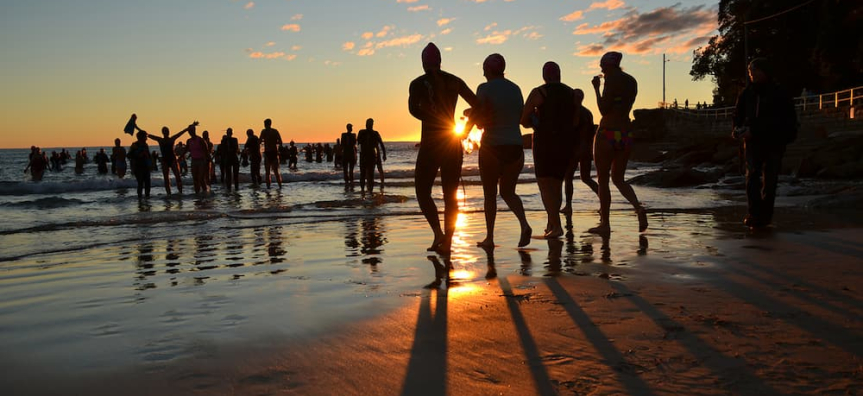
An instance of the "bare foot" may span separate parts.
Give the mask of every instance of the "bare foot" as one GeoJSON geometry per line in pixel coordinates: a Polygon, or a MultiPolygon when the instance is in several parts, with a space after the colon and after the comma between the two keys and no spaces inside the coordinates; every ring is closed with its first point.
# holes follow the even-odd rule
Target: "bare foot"
{"type": "Polygon", "coordinates": [[[487,238],[481,242],[477,242],[476,246],[481,248],[488,249],[492,249],[496,246],[495,245],[492,239],[487,238]]]}
{"type": "Polygon", "coordinates": [[[444,239],[444,235],[440,234],[442,235],[436,235],[431,246],[427,248],[427,251],[437,251],[442,243],[444,239]]]}
{"type": "Polygon", "coordinates": [[[560,237],[564,235],[564,234],[563,230],[559,227],[555,227],[555,228],[550,230],[544,234],[544,238],[549,239],[555,239],[560,237]]]}
{"type": "Polygon", "coordinates": [[[532,230],[530,227],[526,227],[522,229],[522,230],[519,242],[518,243],[518,247],[523,247],[527,246],[530,242],[532,234],[532,230]]]}
{"type": "Polygon", "coordinates": [[[601,225],[589,229],[588,232],[590,233],[602,235],[606,235],[610,233],[610,226],[607,224],[601,224],[601,225]]]}

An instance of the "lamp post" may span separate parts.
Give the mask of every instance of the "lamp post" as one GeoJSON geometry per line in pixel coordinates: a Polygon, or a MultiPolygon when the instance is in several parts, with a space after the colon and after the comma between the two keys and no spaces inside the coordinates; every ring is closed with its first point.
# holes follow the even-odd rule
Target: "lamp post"
{"type": "Polygon", "coordinates": [[[662,76],[662,99],[663,107],[666,107],[666,72],[665,68],[666,70],[665,64],[670,60],[666,60],[666,55],[667,54],[663,53],[663,57],[662,76]]]}

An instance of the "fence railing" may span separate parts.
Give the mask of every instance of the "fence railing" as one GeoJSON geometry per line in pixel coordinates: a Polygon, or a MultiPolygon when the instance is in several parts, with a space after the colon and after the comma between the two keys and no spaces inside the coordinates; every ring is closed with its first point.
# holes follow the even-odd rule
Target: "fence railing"
{"type": "MultiPolygon", "coordinates": [[[[798,113],[819,110],[834,108],[839,109],[852,108],[857,104],[863,104],[863,86],[835,92],[822,94],[811,94],[803,95],[793,98],[798,113]]],[[[701,118],[731,118],[734,114],[734,106],[727,107],[687,108],[676,107],[669,103],[664,103],[660,102],[658,107],[669,109],[690,116],[701,118]]]]}

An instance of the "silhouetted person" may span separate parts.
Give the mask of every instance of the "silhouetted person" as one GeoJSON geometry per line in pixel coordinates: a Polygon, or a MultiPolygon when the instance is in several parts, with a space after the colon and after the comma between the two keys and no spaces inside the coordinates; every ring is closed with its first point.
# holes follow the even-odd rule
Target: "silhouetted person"
{"type": "Polygon", "coordinates": [[[470,119],[484,129],[479,152],[479,168],[483,187],[486,230],[486,238],[476,245],[489,249],[494,249],[494,231],[497,209],[498,184],[500,187],[500,196],[518,219],[521,230],[518,247],[529,245],[532,231],[527,220],[521,199],[516,193],[517,182],[524,165],[524,151],[519,123],[524,104],[524,100],[520,89],[517,85],[504,77],[505,59],[499,53],[487,56],[483,64],[483,74],[488,81],[479,85],[476,91],[478,104],[471,112],[470,119]]]}
{"type": "Polygon", "coordinates": [[[183,142],[179,142],[175,147],[174,151],[177,157],[180,171],[182,175],[186,175],[188,173],[187,152],[186,147],[183,142]]]}
{"type": "Polygon", "coordinates": [[[601,117],[594,145],[594,154],[598,180],[600,204],[600,225],[589,230],[589,232],[603,234],[610,232],[609,213],[611,203],[609,181],[613,182],[621,194],[631,203],[637,214],[640,233],[648,228],[646,212],[632,188],[625,180],[624,176],[627,164],[631,154],[633,140],[631,136],[632,124],[629,115],[637,94],[637,83],[635,79],[620,68],[622,54],[618,52],[608,52],[600,59],[600,66],[606,81],[600,95],[600,77],[596,75],[591,82],[594,88],[601,117]]]}
{"type": "Polygon", "coordinates": [[[45,169],[46,169],[49,163],[47,159],[39,147],[33,146],[32,145],[28,163],[24,170],[25,174],[29,170],[33,181],[41,181],[43,177],[45,169]]]}
{"type": "Polygon", "coordinates": [[[85,161],[82,153],[80,150],[76,152],[75,164],[75,168],[74,169],[76,174],[82,174],[84,170],[83,168],[84,166],[85,161]]]}
{"type": "Polygon", "coordinates": [[[191,160],[191,167],[194,189],[196,193],[206,192],[209,190],[207,181],[209,176],[210,152],[206,141],[201,137],[196,135],[196,127],[193,125],[188,128],[188,132],[190,136],[187,140],[186,144],[186,148],[191,160]]]}
{"type": "Polygon", "coordinates": [[[139,199],[143,197],[149,197],[150,193],[151,180],[150,175],[152,159],[147,141],[147,133],[143,131],[139,131],[136,135],[137,141],[132,143],[129,149],[128,155],[131,163],[131,168],[137,182],[137,194],[139,199]]]}
{"type": "Polygon", "coordinates": [[[534,88],[528,96],[521,117],[522,126],[534,129],[533,140],[534,168],[541,197],[547,216],[547,226],[544,234],[544,238],[557,238],[565,234],[560,219],[561,200],[563,181],[572,155],[573,124],[575,109],[572,88],[561,82],[559,66],[554,62],[546,62],[542,70],[544,85],[534,88]]]}
{"type": "Polygon", "coordinates": [[[264,147],[265,173],[264,179],[269,189],[271,185],[270,173],[273,173],[280,189],[282,186],[282,178],[279,169],[279,150],[282,146],[282,139],[279,131],[271,127],[272,123],[271,119],[264,120],[264,128],[259,135],[264,147]]]}
{"type": "Polygon", "coordinates": [[[346,132],[341,134],[342,154],[342,165],[344,180],[347,185],[353,185],[354,169],[357,159],[357,141],[356,136],[352,131],[352,124],[346,124],[346,132]]]}
{"type": "Polygon", "coordinates": [[[584,92],[580,89],[575,88],[573,92],[575,111],[573,150],[574,156],[570,159],[565,178],[564,189],[565,195],[564,206],[560,211],[569,216],[572,212],[572,199],[574,191],[574,187],[573,182],[576,171],[580,171],[580,180],[592,190],[594,194],[598,194],[598,184],[591,177],[591,171],[593,159],[593,144],[596,128],[592,113],[587,108],[583,106],[584,92]]]}
{"type": "Polygon", "coordinates": [[[261,184],[261,180],[260,167],[262,160],[260,139],[254,135],[254,131],[252,129],[248,129],[246,133],[247,135],[247,139],[245,143],[244,148],[248,155],[251,166],[250,169],[250,173],[252,184],[256,186],[261,184]]]}
{"type": "Polygon", "coordinates": [[[93,160],[97,165],[97,170],[99,174],[108,174],[108,164],[110,160],[104,149],[105,148],[100,148],[99,152],[95,155],[93,160]]]}
{"type": "Polygon", "coordinates": [[[173,172],[176,182],[178,192],[182,195],[182,179],[180,173],[180,167],[175,152],[176,139],[188,131],[191,126],[198,124],[194,121],[190,126],[175,134],[171,135],[168,127],[163,126],[161,130],[163,137],[148,134],[148,137],[154,140],[158,143],[161,153],[162,171],[167,195],[171,195],[171,185],[170,172],[173,172]]]}
{"type": "Polygon", "coordinates": [[[422,121],[420,150],[417,155],[415,174],[415,188],[419,205],[434,234],[434,239],[429,249],[445,255],[450,254],[458,213],[457,190],[461,172],[463,150],[461,140],[454,132],[455,123],[454,118],[455,109],[459,95],[471,106],[477,105],[477,98],[470,88],[460,78],[441,70],[441,55],[439,49],[431,42],[422,50],[422,65],[425,73],[411,82],[409,88],[409,110],[412,116],[422,121]],[[440,170],[445,207],[444,230],[442,232],[438,213],[431,192],[438,170],[440,170]]]}
{"type": "Polygon", "coordinates": [[[374,172],[379,152],[383,151],[383,157],[385,161],[386,155],[381,136],[378,131],[373,130],[374,120],[370,118],[366,122],[366,128],[358,132],[357,137],[357,141],[360,152],[360,179],[361,191],[365,191],[365,187],[368,186],[368,191],[372,193],[374,182],[374,172]]]}
{"type": "Polygon", "coordinates": [[[340,138],[337,138],[336,141],[333,151],[334,153],[334,167],[337,168],[341,168],[342,164],[343,153],[343,149],[340,138]]]}
{"type": "Polygon", "coordinates": [[[748,69],[751,82],[741,93],[737,100],[734,117],[735,137],[743,139],[746,164],[746,188],[748,208],[748,214],[744,220],[744,224],[753,228],[765,227],[771,224],[774,210],[775,193],[782,159],[787,145],[796,139],[798,126],[793,100],[786,90],[772,80],[772,67],[765,58],[757,58],[750,62],[748,69]]]}
{"type": "Polygon", "coordinates": [[[239,167],[240,165],[238,156],[240,152],[238,139],[234,137],[232,128],[227,128],[226,133],[223,137],[219,145],[221,162],[224,170],[225,185],[228,191],[231,191],[231,186],[233,183],[235,191],[239,189],[239,167]]]}
{"type": "Polygon", "coordinates": [[[207,176],[204,180],[210,190],[211,190],[212,183],[216,182],[215,165],[215,158],[214,145],[211,140],[208,131],[204,130],[201,136],[206,144],[207,156],[208,160],[207,169],[207,176]]]}
{"type": "Polygon", "coordinates": [[[293,170],[297,170],[299,150],[296,146],[294,141],[292,139],[289,143],[288,152],[288,165],[289,169],[293,170]]]}
{"type": "Polygon", "coordinates": [[[120,179],[124,178],[127,170],[126,157],[126,152],[125,148],[121,146],[121,140],[117,137],[114,142],[115,146],[113,147],[111,156],[114,167],[116,174],[120,179]]]}

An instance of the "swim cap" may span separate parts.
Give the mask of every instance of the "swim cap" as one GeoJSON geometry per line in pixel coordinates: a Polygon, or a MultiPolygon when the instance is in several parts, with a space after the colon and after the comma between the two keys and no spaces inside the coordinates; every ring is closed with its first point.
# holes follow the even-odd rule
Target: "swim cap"
{"type": "Polygon", "coordinates": [[[433,43],[429,43],[422,51],[422,61],[424,65],[440,67],[441,61],[441,55],[440,51],[437,46],[433,43]]]}
{"type": "Polygon", "coordinates": [[[544,64],[542,71],[543,75],[543,79],[547,82],[561,82],[561,74],[559,65],[552,61],[549,61],[544,64]]]}
{"type": "Polygon", "coordinates": [[[504,57],[497,53],[495,53],[488,56],[484,61],[483,66],[484,74],[497,75],[503,75],[506,65],[504,57]]]}
{"type": "Polygon", "coordinates": [[[623,56],[620,52],[611,51],[606,53],[602,56],[600,62],[600,66],[610,66],[619,67],[623,56]]]}

